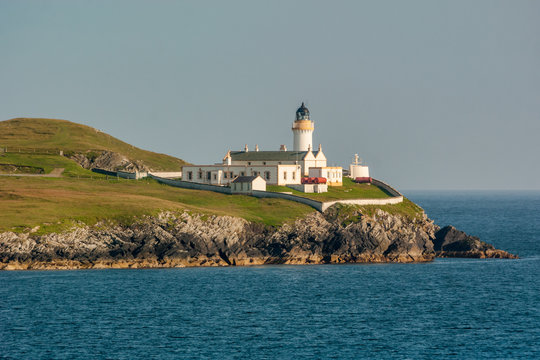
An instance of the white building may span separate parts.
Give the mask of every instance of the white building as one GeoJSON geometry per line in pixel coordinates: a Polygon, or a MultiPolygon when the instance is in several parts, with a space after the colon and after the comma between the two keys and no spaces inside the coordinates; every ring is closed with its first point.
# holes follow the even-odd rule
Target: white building
{"type": "Polygon", "coordinates": [[[327,179],[327,186],[342,186],[342,167],[313,167],[309,169],[309,177],[322,177],[327,179]]]}
{"type": "Polygon", "coordinates": [[[188,165],[183,167],[182,180],[185,181],[217,185],[222,185],[227,186],[238,176],[260,176],[265,180],[267,184],[276,185],[300,184],[302,175],[300,165],[290,165],[286,164],[276,165],[229,165],[218,164],[214,165],[188,165]]]}
{"type": "Polygon", "coordinates": [[[368,178],[370,177],[369,172],[369,167],[364,165],[361,165],[361,161],[359,159],[358,154],[355,154],[354,159],[352,164],[350,164],[349,171],[349,177],[353,179],[360,178],[368,178]]]}
{"type": "Polygon", "coordinates": [[[243,151],[228,151],[221,164],[207,165],[189,165],[183,167],[182,180],[217,185],[229,185],[236,176],[261,176],[267,184],[280,185],[301,184],[301,176],[310,176],[310,168],[324,169],[317,172],[317,177],[327,177],[328,184],[337,186],[342,184],[342,175],[341,168],[327,167],[327,160],[320,144],[317,151],[313,151],[312,136],[314,129],[314,124],[311,120],[309,111],[303,103],[296,111],[296,116],[292,126],[293,138],[293,151],[287,151],[286,145],[282,145],[279,151],[260,151],[256,145],[254,151],[249,151],[247,144],[243,151]]]}
{"type": "Polygon", "coordinates": [[[298,185],[289,185],[287,186],[291,188],[305,193],[323,193],[328,192],[328,185],[326,184],[302,184],[298,185]]]}
{"type": "Polygon", "coordinates": [[[319,144],[319,150],[314,152],[310,150],[306,151],[289,151],[285,150],[277,151],[250,151],[246,148],[242,151],[229,151],[225,156],[223,160],[224,165],[258,166],[277,165],[300,165],[302,176],[308,176],[310,167],[316,167],[314,166],[325,167],[327,164],[327,160],[319,144]]]}
{"type": "Polygon", "coordinates": [[[232,193],[241,193],[250,194],[254,191],[266,191],[266,181],[259,176],[237,176],[231,183],[231,189],[232,193]]]}

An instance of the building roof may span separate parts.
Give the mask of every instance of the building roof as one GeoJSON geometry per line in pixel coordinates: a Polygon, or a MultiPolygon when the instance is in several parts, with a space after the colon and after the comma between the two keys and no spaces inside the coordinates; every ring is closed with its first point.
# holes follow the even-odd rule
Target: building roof
{"type": "Polygon", "coordinates": [[[254,181],[258,176],[238,176],[231,182],[234,183],[250,183],[254,181]]]}
{"type": "MultiPolygon", "coordinates": [[[[235,152],[231,152],[230,154],[232,161],[302,161],[309,151],[253,151],[249,152],[241,151],[237,151],[235,152]]],[[[318,152],[313,152],[313,156],[317,156],[318,152]]]]}

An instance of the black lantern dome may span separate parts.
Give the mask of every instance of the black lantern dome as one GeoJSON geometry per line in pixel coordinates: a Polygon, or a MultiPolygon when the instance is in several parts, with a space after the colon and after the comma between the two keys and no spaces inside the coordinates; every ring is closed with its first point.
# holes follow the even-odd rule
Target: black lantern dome
{"type": "Polygon", "coordinates": [[[310,119],[310,115],[309,110],[305,106],[303,102],[302,102],[301,106],[297,109],[296,114],[296,120],[308,120],[310,119]]]}

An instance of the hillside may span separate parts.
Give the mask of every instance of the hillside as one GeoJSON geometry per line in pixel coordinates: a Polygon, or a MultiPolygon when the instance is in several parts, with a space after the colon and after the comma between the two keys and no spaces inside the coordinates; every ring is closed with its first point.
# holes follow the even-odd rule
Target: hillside
{"type": "Polygon", "coordinates": [[[85,167],[90,167],[93,161],[102,156],[118,160],[124,158],[124,164],[116,166],[125,168],[148,169],[156,171],[178,171],[186,162],[181,159],[166,155],[140,149],[98,130],[91,127],[64,120],[36,118],[17,118],[0,122],[0,148],[17,152],[20,148],[22,153],[37,152],[57,153],[61,150],[66,155],[85,167]]]}
{"type": "Polygon", "coordinates": [[[232,196],[206,191],[182,189],[160,184],[153,180],[118,180],[107,179],[103,176],[97,176],[92,179],[67,177],[55,178],[25,177],[0,177],[0,204],[3,212],[0,218],[0,233],[5,231],[26,232],[33,228],[40,234],[64,231],[77,224],[92,225],[100,221],[108,221],[114,223],[131,223],[136,216],[153,215],[163,210],[176,211],[189,211],[205,215],[229,215],[268,225],[280,225],[314,212],[312,208],[302,204],[281,199],[259,199],[248,196],[236,195],[232,196]]]}

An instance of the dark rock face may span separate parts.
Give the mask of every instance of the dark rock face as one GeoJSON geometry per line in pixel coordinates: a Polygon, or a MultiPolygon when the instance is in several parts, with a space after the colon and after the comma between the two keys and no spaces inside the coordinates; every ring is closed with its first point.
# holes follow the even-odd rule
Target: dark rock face
{"type": "Polygon", "coordinates": [[[477,237],[468,235],[452,226],[446,226],[435,233],[434,248],[438,257],[457,257],[480,258],[517,258],[517,256],[495,248],[490,244],[483,242],[477,237]]]}
{"type": "Polygon", "coordinates": [[[89,169],[94,168],[98,168],[110,171],[126,171],[130,172],[139,171],[146,171],[150,170],[142,161],[138,160],[132,161],[121,154],[109,151],[103,151],[93,156],[88,157],[88,154],[80,153],[76,153],[69,156],[69,158],[75,161],[84,168],[89,169]]]}
{"type": "Polygon", "coordinates": [[[34,236],[30,234],[0,233],[0,269],[41,269],[167,267],[283,264],[357,263],[362,262],[410,262],[431,261],[436,255],[473,257],[480,252],[486,257],[497,257],[490,254],[507,254],[452,228],[440,229],[425,216],[412,220],[377,210],[373,216],[366,216],[358,212],[350,212],[345,217],[335,208],[324,214],[314,213],[293,223],[276,228],[248,222],[243,219],[225,216],[214,216],[207,218],[187,213],[177,214],[164,212],[155,217],[147,217],[130,226],[116,226],[101,224],[92,227],[84,226],[65,233],[34,236]]]}

